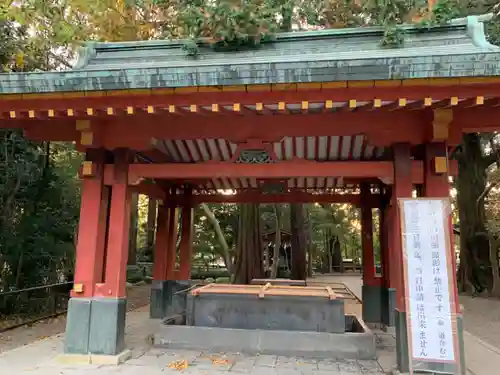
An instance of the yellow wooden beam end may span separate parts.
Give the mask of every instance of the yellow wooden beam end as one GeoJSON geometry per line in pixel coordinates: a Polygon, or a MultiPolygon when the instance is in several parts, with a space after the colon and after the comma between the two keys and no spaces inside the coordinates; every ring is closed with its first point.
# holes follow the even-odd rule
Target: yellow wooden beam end
{"type": "Polygon", "coordinates": [[[241,110],[241,106],[240,103],[234,103],[233,106],[233,111],[238,112],[241,110]]]}
{"type": "Polygon", "coordinates": [[[85,161],[82,163],[82,167],[81,172],[82,176],[89,176],[93,175],[94,172],[93,163],[92,161],[85,161]]]}
{"type": "Polygon", "coordinates": [[[108,107],[107,110],[107,115],[113,115],[114,113],[114,108],[110,107],[108,107]]]}
{"type": "Polygon", "coordinates": [[[484,98],[483,96],[479,96],[477,97],[476,98],[476,105],[483,105],[484,103],[484,98]]]}
{"type": "Polygon", "coordinates": [[[28,113],[28,117],[31,118],[35,118],[35,111],[33,110],[29,110],[28,113]]]}
{"type": "Polygon", "coordinates": [[[87,107],[86,112],[88,116],[93,116],[94,114],[94,109],[92,108],[88,108],[87,107]]]}
{"type": "Polygon", "coordinates": [[[53,109],[49,109],[48,112],[48,117],[54,117],[55,115],[55,111],[53,109]]]}
{"type": "Polygon", "coordinates": [[[134,114],[134,107],[128,106],[127,109],[127,114],[131,115],[134,114]]]}
{"type": "Polygon", "coordinates": [[[407,105],[407,101],[406,98],[399,98],[398,101],[398,106],[401,107],[405,107],[407,105]]]}
{"type": "Polygon", "coordinates": [[[190,112],[194,113],[197,112],[197,105],[193,104],[191,105],[190,106],[190,112]]]}
{"type": "Polygon", "coordinates": [[[331,100],[326,100],[325,103],[325,108],[328,109],[332,109],[333,107],[333,101],[331,100]]]}
{"type": "Polygon", "coordinates": [[[297,83],[297,90],[306,90],[317,89],[321,89],[322,87],[322,83],[320,82],[313,82],[311,83],[297,83]]]}
{"type": "Polygon", "coordinates": [[[170,112],[168,113],[175,113],[176,109],[175,105],[169,105],[168,111],[170,112]]]}
{"type": "Polygon", "coordinates": [[[256,110],[258,111],[262,111],[263,109],[263,103],[256,103],[256,110]]]}
{"type": "Polygon", "coordinates": [[[76,120],[75,122],[75,126],[77,131],[83,131],[87,130],[91,128],[91,124],[90,120],[76,120]]]}
{"type": "Polygon", "coordinates": [[[219,112],[219,105],[217,103],[213,103],[215,104],[212,104],[211,108],[212,112],[219,112]]]}
{"type": "Polygon", "coordinates": [[[80,143],[85,146],[91,146],[93,143],[93,132],[85,131],[86,132],[82,132],[81,135],[80,143]]]}
{"type": "Polygon", "coordinates": [[[322,82],[321,85],[322,89],[330,89],[343,88],[347,88],[348,86],[348,82],[346,81],[337,81],[333,82],[322,82]]]}
{"type": "Polygon", "coordinates": [[[447,162],[447,158],[445,157],[435,157],[434,160],[434,172],[437,174],[443,174],[447,172],[448,171],[447,162]]]}
{"type": "Polygon", "coordinates": [[[428,106],[427,107],[432,105],[433,103],[433,102],[432,98],[428,97],[424,99],[424,106],[428,106]]]}
{"type": "Polygon", "coordinates": [[[14,119],[15,117],[16,119],[16,112],[14,111],[10,111],[9,114],[10,118],[14,119]]]}
{"type": "MultiPolygon", "coordinates": [[[[84,291],[84,284],[78,283],[74,283],[73,288],[73,292],[78,293],[83,293],[84,291]]],[[[82,174],[84,174],[83,172],[82,174]]]]}
{"type": "Polygon", "coordinates": [[[286,103],[284,102],[279,102],[278,105],[278,110],[282,111],[286,109],[286,103]]]}
{"type": "Polygon", "coordinates": [[[304,110],[308,110],[309,108],[309,102],[307,101],[302,101],[301,104],[301,109],[304,110]]]}
{"type": "Polygon", "coordinates": [[[380,108],[382,106],[382,102],[381,99],[374,99],[373,103],[373,107],[376,108],[380,108]]]}
{"type": "Polygon", "coordinates": [[[271,91],[271,84],[259,84],[255,85],[247,85],[247,92],[267,92],[271,91]]]}
{"type": "Polygon", "coordinates": [[[349,99],[348,105],[350,109],[356,108],[357,106],[357,101],[355,99],[351,99],[350,101],[349,99]]]}
{"type": "Polygon", "coordinates": [[[147,113],[152,114],[156,111],[155,110],[153,106],[148,106],[147,109],[147,113]]]}
{"type": "Polygon", "coordinates": [[[71,117],[74,116],[74,110],[72,109],[67,109],[67,116],[71,117]]]}
{"type": "Polygon", "coordinates": [[[458,105],[459,101],[459,98],[457,97],[451,97],[450,100],[450,104],[451,106],[455,106],[458,105]]]}

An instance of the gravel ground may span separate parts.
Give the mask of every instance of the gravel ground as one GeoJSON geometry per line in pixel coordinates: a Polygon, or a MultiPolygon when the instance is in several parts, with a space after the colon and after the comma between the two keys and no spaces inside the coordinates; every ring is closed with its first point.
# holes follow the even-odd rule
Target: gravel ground
{"type": "Polygon", "coordinates": [[[500,300],[466,296],[460,296],[459,299],[464,308],[464,329],[484,341],[496,347],[500,348],[500,300]]]}
{"type": "MultiPolygon", "coordinates": [[[[28,344],[34,341],[39,340],[65,332],[66,320],[66,315],[61,316],[51,319],[40,321],[32,325],[27,325],[0,334],[0,352],[11,350],[28,344]]],[[[132,311],[149,304],[150,290],[150,285],[140,285],[131,287],[127,291],[127,310],[132,311]]]]}

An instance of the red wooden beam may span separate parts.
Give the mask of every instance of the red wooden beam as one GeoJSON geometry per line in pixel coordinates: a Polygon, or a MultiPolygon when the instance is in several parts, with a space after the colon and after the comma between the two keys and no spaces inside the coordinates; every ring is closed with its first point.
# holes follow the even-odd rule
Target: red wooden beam
{"type": "Polygon", "coordinates": [[[375,98],[385,101],[396,100],[403,98],[409,100],[420,100],[427,97],[431,97],[435,100],[443,100],[452,97],[469,98],[478,96],[489,97],[497,97],[500,90],[500,83],[487,83],[485,84],[451,84],[447,86],[431,86],[423,84],[419,86],[358,87],[327,89],[316,89],[292,91],[268,91],[264,92],[250,91],[240,91],[185,93],[169,95],[139,95],[135,94],[114,96],[91,96],[76,98],[43,98],[0,101],[0,111],[7,111],[52,110],[56,111],[70,109],[77,113],[92,107],[95,111],[111,108],[125,108],[129,106],[145,109],[149,106],[164,108],[170,105],[188,107],[192,105],[203,106],[209,106],[216,104],[230,106],[236,103],[242,105],[254,105],[261,102],[266,104],[283,102],[288,103],[297,103],[301,101],[318,102],[329,100],[340,102],[354,99],[360,102],[371,101],[375,98]]]}
{"type": "MultiPolygon", "coordinates": [[[[330,194],[326,193],[318,194],[314,194],[303,192],[294,192],[278,194],[264,194],[256,191],[254,192],[244,192],[228,195],[219,194],[215,195],[194,195],[192,199],[194,203],[198,204],[203,203],[286,203],[310,203],[315,202],[328,203],[347,204],[360,205],[360,196],[356,194],[330,194]]],[[[379,205],[379,196],[374,194],[371,198],[371,206],[375,207],[379,205]]],[[[179,197],[179,201],[183,201],[183,197],[179,197]]]]}
{"type": "MultiPolygon", "coordinates": [[[[134,164],[130,165],[129,173],[132,181],[136,181],[140,177],[146,178],[169,179],[216,178],[230,177],[235,178],[282,178],[305,177],[335,177],[358,178],[376,178],[391,177],[393,173],[393,163],[389,161],[353,161],[325,162],[293,161],[270,164],[246,164],[224,163],[200,163],[196,164],[176,163],[152,164],[134,164]]],[[[113,168],[107,164],[106,169],[113,168]]]]}

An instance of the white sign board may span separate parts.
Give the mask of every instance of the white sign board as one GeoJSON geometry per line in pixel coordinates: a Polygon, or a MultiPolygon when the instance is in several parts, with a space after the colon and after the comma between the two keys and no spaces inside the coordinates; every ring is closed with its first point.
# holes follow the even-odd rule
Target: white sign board
{"type": "Polygon", "coordinates": [[[455,352],[452,313],[452,293],[449,270],[451,264],[450,243],[448,223],[449,207],[447,200],[439,199],[401,199],[402,219],[403,247],[405,254],[405,262],[406,290],[410,348],[413,361],[438,362],[456,362],[455,352]]]}

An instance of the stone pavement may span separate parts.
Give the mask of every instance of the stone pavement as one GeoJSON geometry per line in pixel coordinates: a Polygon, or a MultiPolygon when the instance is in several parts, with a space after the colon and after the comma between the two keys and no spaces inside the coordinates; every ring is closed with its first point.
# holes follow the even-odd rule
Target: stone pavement
{"type": "MultiPolygon", "coordinates": [[[[148,320],[148,307],[128,313],[126,343],[132,352],[132,358],[124,364],[117,366],[89,365],[74,365],[62,364],[56,359],[62,351],[63,338],[62,334],[34,342],[35,343],[0,354],[0,374],[53,375],[112,375],[116,374],[133,375],[178,374],[201,375],[228,375],[232,374],[277,375],[384,375],[383,364],[376,361],[332,360],[318,360],[289,357],[265,355],[251,356],[238,353],[212,353],[195,351],[162,349],[152,348],[146,337],[152,333],[159,323],[148,320]]],[[[379,339],[381,361],[391,358],[390,351],[394,350],[393,340],[382,332],[379,339]]]]}

